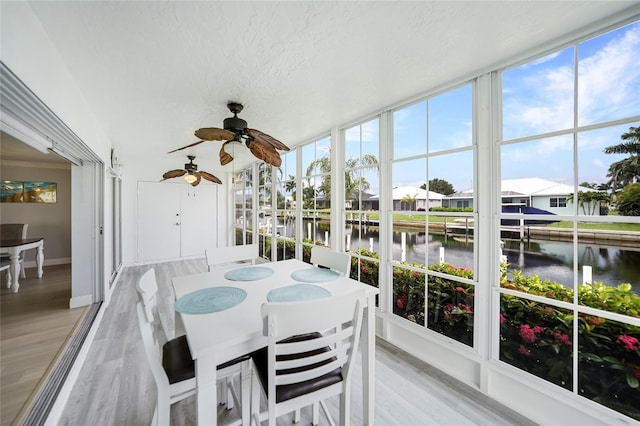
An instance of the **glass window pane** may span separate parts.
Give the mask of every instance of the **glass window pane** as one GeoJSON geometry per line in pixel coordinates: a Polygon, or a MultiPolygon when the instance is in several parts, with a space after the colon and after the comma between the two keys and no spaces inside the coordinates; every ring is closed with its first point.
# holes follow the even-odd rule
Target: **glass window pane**
{"type": "Polygon", "coordinates": [[[426,158],[406,161],[393,162],[392,172],[393,210],[403,210],[401,207],[402,198],[408,196],[412,197],[421,194],[425,194],[419,189],[427,183],[426,158]]]}
{"type": "Polygon", "coordinates": [[[392,239],[392,260],[399,262],[407,262],[412,265],[424,268],[427,263],[427,245],[426,218],[424,213],[408,214],[403,214],[396,213],[394,216],[394,221],[392,239]]]}
{"type": "Polygon", "coordinates": [[[558,300],[573,301],[574,275],[573,268],[574,262],[572,229],[548,231],[543,228],[540,230],[528,228],[532,236],[524,240],[520,239],[519,230],[510,231],[502,227],[502,254],[506,263],[504,271],[505,275],[502,286],[511,289],[525,292],[558,300]],[[553,240],[549,240],[548,234],[553,231],[553,240]],[[536,232],[540,232],[542,236],[536,240],[536,232]],[[562,239],[566,241],[556,241],[562,239]]]}
{"type": "Polygon", "coordinates": [[[611,121],[637,115],[640,110],[640,71],[637,65],[637,60],[640,55],[640,21],[587,41],[578,46],[579,61],[578,66],[578,117],[580,126],[611,121]]]}
{"type": "Polygon", "coordinates": [[[503,294],[501,298],[500,313],[500,360],[505,362],[569,390],[573,388],[572,374],[573,370],[572,353],[572,311],[527,300],[514,296],[503,294]]]}
{"type": "Polygon", "coordinates": [[[570,47],[564,50],[504,72],[502,75],[503,139],[510,139],[544,133],[573,127],[574,95],[574,48],[570,47]]]}
{"type": "Polygon", "coordinates": [[[573,214],[575,210],[572,200],[574,190],[573,179],[573,137],[568,135],[546,139],[506,145],[501,147],[501,163],[502,171],[501,190],[502,212],[507,213],[520,212],[519,207],[524,206],[535,209],[527,209],[528,213],[557,214],[573,214]]]}
{"type": "MultiPolygon", "coordinates": [[[[605,191],[610,194],[612,190],[620,190],[626,187],[635,173],[625,173],[625,165],[632,156],[628,153],[620,153],[616,152],[606,153],[607,148],[621,147],[625,142],[623,135],[632,132],[633,126],[624,125],[610,127],[578,133],[578,168],[579,172],[578,179],[579,185],[596,190],[605,191]]],[[[580,208],[578,214],[585,214],[580,208]]],[[[640,122],[636,124],[640,127],[640,122]]]]}
{"type": "Polygon", "coordinates": [[[640,316],[640,250],[640,223],[612,223],[578,222],[578,263],[579,303],[594,308],[636,317],[640,316]]]}
{"type": "Polygon", "coordinates": [[[439,151],[443,150],[463,147],[472,145],[472,86],[468,85],[461,88],[446,93],[433,98],[428,101],[428,110],[429,152],[439,151]]]}
{"type": "Polygon", "coordinates": [[[394,148],[394,159],[397,159],[426,154],[427,150],[427,112],[426,101],[418,103],[396,111],[393,114],[394,148]]]}
{"type": "Polygon", "coordinates": [[[473,269],[474,265],[473,219],[469,217],[454,217],[438,216],[433,214],[429,216],[429,231],[428,242],[427,263],[430,267],[438,264],[445,263],[456,268],[473,269]]]}
{"type": "MultiPolygon", "coordinates": [[[[464,283],[453,279],[441,277],[429,274],[428,285],[427,327],[430,329],[469,346],[473,346],[474,304],[475,286],[464,283]]],[[[444,273],[448,275],[458,276],[466,278],[472,278],[472,270],[452,267],[446,264],[441,264],[428,269],[444,273]]]]}
{"type": "Polygon", "coordinates": [[[434,156],[430,157],[428,163],[429,201],[429,208],[440,207],[448,207],[457,209],[466,208],[474,209],[473,180],[474,169],[473,156],[473,150],[450,154],[434,156]]]}
{"type": "Polygon", "coordinates": [[[368,220],[372,218],[365,213],[348,213],[347,218],[348,222],[345,229],[346,241],[345,246],[347,250],[370,257],[379,255],[379,227],[375,226],[368,226],[368,220]]]}
{"type": "Polygon", "coordinates": [[[640,371],[640,327],[630,325],[594,316],[586,315],[581,317],[579,329],[579,363],[578,388],[581,395],[603,405],[614,409],[632,418],[639,419],[638,406],[640,371]]]}
{"type": "Polygon", "coordinates": [[[392,308],[394,314],[420,325],[425,325],[425,273],[404,268],[394,265],[393,268],[393,287],[392,308]]]}

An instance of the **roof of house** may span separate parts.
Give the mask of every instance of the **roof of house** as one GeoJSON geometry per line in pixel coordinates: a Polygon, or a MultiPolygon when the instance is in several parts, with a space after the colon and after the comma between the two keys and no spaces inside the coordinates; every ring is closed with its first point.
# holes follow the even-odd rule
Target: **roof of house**
{"type": "MultiPolygon", "coordinates": [[[[569,185],[535,177],[533,178],[507,179],[501,180],[501,196],[541,196],[564,195],[571,194],[575,191],[573,185],[569,185]]],[[[459,192],[446,196],[446,198],[470,198],[473,193],[472,189],[467,191],[459,192]]],[[[589,187],[579,186],[577,190],[587,192],[598,191],[589,187]]]]}
{"type": "MultiPolygon", "coordinates": [[[[407,196],[414,196],[416,200],[422,200],[427,199],[427,191],[421,188],[414,187],[410,186],[402,186],[393,188],[392,193],[392,200],[400,200],[407,196]]],[[[443,194],[437,193],[432,191],[428,191],[428,200],[439,200],[445,197],[443,194]]],[[[379,194],[374,196],[370,197],[370,199],[379,199],[379,194]]]]}

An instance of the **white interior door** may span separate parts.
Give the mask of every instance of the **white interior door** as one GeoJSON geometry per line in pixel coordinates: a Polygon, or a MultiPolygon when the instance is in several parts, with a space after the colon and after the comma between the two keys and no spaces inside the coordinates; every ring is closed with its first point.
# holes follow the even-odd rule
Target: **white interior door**
{"type": "Polygon", "coordinates": [[[195,256],[199,255],[204,256],[205,249],[208,247],[216,247],[217,229],[216,204],[217,206],[217,186],[212,184],[202,183],[196,187],[183,186],[181,206],[182,217],[181,234],[181,256],[195,256]]]}
{"type": "Polygon", "coordinates": [[[137,228],[138,234],[137,242],[138,248],[138,262],[144,262],[179,258],[181,254],[180,232],[182,219],[180,205],[182,185],[171,183],[147,182],[138,182],[137,228]]]}

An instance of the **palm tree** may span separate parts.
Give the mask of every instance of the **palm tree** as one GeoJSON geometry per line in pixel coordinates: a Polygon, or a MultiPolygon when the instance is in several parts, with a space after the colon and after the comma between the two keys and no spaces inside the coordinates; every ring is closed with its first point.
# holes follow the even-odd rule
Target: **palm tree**
{"type": "MultiPolygon", "coordinates": [[[[611,201],[611,197],[607,193],[598,191],[578,191],[578,204],[581,208],[584,215],[592,215],[596,213],[597,209],[604,203],[608,203],[611,201]],[[585,208],[589,205],[589,211],[585,208]]],[[[567,197],[567,201],[573,201],[573,194],[571,194],[567,197]]]]}
{"type": "Polygon", "coordinates": [[[417,198],[417,194],[406,194],[406,195],[402,197],[401,202],[407,203],[409,210],[414,210],[415,204],[417,198]]]}
{"type": "Polygon", "coordinates": [[[604,153],[611,154],[631,154],[628,158],[612,163],[609,168],[607,176],[611,178],[609,182],[614,192],[619,189],[623,188],[632,183],[640,181],[640,126],[638,127],[630,127],[629,132],[621,134],[622,143],[604,148],[604,153]]]}
{"type": "MultiPolygon", "coordinates": [[[[345,175],[345,200],[350,200],[354,193],[361,191],[367,191],[370,187],[370,183],[362,176],[357,173],[361,170],[377,170],[379,163],[376,157],[371,154],[366,154],[359,158],[351,158],[346,160],[344,165],[345,175]]],[[[306,175],[309,176],[316,170],[323,175],[322,183],[318,186],[318,191],[324,194],[327,199],[330,199],[331,183],[331,164],[330,157],[326,155],[311,162],[307,168],[306,175]]]]}

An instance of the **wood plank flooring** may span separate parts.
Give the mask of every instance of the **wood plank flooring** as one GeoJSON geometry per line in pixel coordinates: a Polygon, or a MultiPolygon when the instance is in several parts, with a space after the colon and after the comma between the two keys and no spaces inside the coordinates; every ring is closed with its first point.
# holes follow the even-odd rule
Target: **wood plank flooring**
{"type": "MultiPolygon", "coordinates": [[[[69,309],[69,300],[71,296],[71,264],[47,266],[44,269],[43,277],[39,279],[35,268],[26,268],[26,278],[20,279],[20,288],[18,293],[13,293],[3,285],[0,294],[0,358],[1,402],[0,409],[2,426],[10,425],[25,413],[40,388],[79,321],[83,318],[87,308],[69,309]]],[[[5,284],[4,273],[1,279],[5,284]]]]}
{"type": "MultiPolygon", "coordinates": [[[[156,396],[155,386],[146,361],[140,338],[135,311],[135,283],[150,266],[137,266],[124,269],[82,369],[58,424],[63,425],[92,424],[109,425],[147,425],[151,422],[156,396]]],[[[384,342],[378,341],[376,352],[376,396],[375,419],[377,425],[534,425],[530,421],[478,392],[384,342]]],[[[204,260],[186,260],[152,265],[156,270],[160,295],[158,299],[162,319],[167,330],[174,330],[175,322],[172,308],[174,299],[170,277],[207,271],[204,260]]],[[[194,398],[192,397],[171,406],[171,420],[173,425],[195,425],[194,398]]],[[[354,425],[362,421],[360,392],[353,392],[352,409],[354,425]]],[[[218,410],[221,425],[238,416],[237,409],[227,410],[221,405],[218,410]]],[[[310,410],[302,410],[301,425],[310,423],[310,410]]],[[[360,370],[357,366],[353,384],[357,388],[361,384],[360,370]]],[[[327,402],[337,420],[337,399],[327,402]]],[[[292,415],[279,418],[278,424],[289,425],[292,421],[292,415]]],[[[321,424],[328,423],[321,415],[321,424]]]]}

